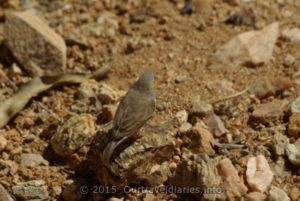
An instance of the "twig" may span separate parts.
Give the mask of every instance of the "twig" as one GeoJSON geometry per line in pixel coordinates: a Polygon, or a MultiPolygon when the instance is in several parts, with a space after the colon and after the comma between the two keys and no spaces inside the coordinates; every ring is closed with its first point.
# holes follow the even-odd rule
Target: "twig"
{"type": "Polygon", "coordinates": [[[250,88],[251,87],[247,87],[247,88],[241,91],[231,95],[215,100],[209,102],[212,104],[213,104],[223,101],[237,97],[242,95],[247,92],[250,88]]]}

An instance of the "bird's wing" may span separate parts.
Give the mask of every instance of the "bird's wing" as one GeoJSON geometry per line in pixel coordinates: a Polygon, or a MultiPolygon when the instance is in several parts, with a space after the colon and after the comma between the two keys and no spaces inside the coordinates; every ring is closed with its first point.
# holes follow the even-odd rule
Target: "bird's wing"
{"type": "Polygon", "coordinates": [[[133,134],[141,128],[151,117],[155,109],[155,102],[154,98],[140,93],[134,90],[129,90],[130,95],[126,95],[119,105],[115,118],[114,123],[114,132],[113,137],[115,141],[124,137],[128,137],[133,134]]]}

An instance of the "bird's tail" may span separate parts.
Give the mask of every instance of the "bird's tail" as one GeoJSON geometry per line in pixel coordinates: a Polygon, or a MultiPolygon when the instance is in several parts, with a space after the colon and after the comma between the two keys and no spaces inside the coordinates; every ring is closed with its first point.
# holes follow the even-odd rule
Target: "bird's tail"
{"type": "Polygon", "coordinates": [[[111,157],[114,152],[114,151],[118,145],[122,143],[126,138],[124,138],[118,141],[114,141],[114,140],[108,143],[103,151],[103,152],[102,156],[105,161],[109,161],[111,157]]]}

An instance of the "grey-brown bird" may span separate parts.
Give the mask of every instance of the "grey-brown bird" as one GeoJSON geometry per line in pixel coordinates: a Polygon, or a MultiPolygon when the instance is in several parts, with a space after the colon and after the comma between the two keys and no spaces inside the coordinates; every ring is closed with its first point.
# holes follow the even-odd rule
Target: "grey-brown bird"
{"type": "Polygon", "coordinates": [[[115,117],[113,121],[112,136],[112,140],[107,144],[103,152],[103,158],[108,161],[111,157],[113,153],[117,146],[121,144],[125,139],[132,137],[136,139],[141,137],[140,134],[140,130],[143,126],[152,116],[155,110],[155,94],[152,88],[152,83],[154,79],[154,73],[149,71],[145,71],[140,77],[136,83],[134,84],[121,101],[116,112],[115,117]]]}

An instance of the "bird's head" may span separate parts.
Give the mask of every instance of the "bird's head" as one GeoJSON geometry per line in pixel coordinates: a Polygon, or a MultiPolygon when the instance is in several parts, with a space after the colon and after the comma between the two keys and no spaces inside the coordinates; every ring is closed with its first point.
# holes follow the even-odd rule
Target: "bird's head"
{"type": "Polygon", "coordinates": [[[149,71],[145,71],[139,78],[137,82],[135,83],[133,87],[136,89],[151,90],[152,90],[152,82],[154,81],[155,75],[153,72],[149,71]]]}

